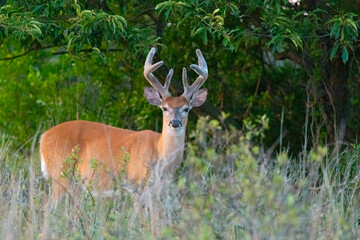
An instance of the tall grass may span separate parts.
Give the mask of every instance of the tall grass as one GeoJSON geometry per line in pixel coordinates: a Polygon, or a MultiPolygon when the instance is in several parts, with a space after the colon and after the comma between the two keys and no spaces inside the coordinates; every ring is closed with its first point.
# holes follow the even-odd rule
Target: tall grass
{"type": "Polygon", "coordinates": [[[359,184],[360,170],[359,165],[360,147],[355,145],[350,149],[333,153],[331,149],[319,146],[290,157],[285,149],[269,158],[261,143],[267,123],[265,117],[256,122],[246,122],[246,132],[240,132],[234,129],[224,130],[217,121],[201,118],[195,131],[190,134],[185,157],[182,165],[173,179],[164,178],[156,166],[143,191],[130,193],[121,188],[116,194],[108,196],[93,196],[83,188],[73,188],[58,207],[51,208],[46,204],[49,197],[49,182],[41,176],[39,156],[36,149],[26,156],[10,149],[11,142],[2,139],[0,154],[0,239],[208,239],[360,239],[359,184]]]}

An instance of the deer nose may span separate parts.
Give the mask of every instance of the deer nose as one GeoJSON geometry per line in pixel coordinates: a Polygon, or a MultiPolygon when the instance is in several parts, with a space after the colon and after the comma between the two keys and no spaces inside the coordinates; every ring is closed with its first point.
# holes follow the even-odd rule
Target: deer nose
{"type": "Polygon", "coordinates": [[[169,123],[169,127],[170,126],[174,128],[177,128],[182,127],[182,124],[180,120],[174,119],[175,120],[171,120],[169,123]]]}

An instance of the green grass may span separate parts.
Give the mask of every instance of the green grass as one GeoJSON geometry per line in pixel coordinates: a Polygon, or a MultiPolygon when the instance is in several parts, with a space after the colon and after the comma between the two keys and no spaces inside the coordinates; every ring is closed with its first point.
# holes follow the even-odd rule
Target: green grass
{"type": "Polygon", "coordinates": [[[135,194],[120,190],[120,194],[115,196],[92,198],[88,192],[77,187],[71,189],[59,206],[52,209],[46,205],[49,195],[49,182],[41,176],[39,159],[36,148],[27,155],[11,149],[11,143],[3,138],[0,151],[0,239],[194,239],[360,239],[359,225],[360,217],[359,205],[360,147],[354,146],[339,152],[320,146],[302,152],[297,156],[289,156],[285,150],[267,159],[266,151],[261,144],[265,121],[255,124],[249,123],[245,134],[234,130],[224,131],[218,123],[204,118],[199,120],[197,128],[190,135],[183,164],[172,181],[161,179],[161,173],[155,170],[143,192],[135,194]]]}

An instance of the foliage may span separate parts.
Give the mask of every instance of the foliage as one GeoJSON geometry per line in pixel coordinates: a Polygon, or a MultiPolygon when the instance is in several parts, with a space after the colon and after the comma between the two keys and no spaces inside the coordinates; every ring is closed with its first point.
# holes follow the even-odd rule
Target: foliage
{"type": "MultiPolygon", "coordinates": [[[[358,118],[360,109],[358,71],[358,18],[357,11],[360,7],[356,1],[302,1],[295,6],[286,1],[156,1],[99,1],[93,0],[81,1],[67,0],[45,1],[9,0],[0,7],[0,92],[1,96],[0,129],[17,139],[17,146],[21,146],[34,136],[38,129],[42,131],[63,121],[74,119],[84,119],[104,122],[121,127],[136,129],[151,128],[160,132],[161,125],[159,113],[147,104],[143,96],[143,87],[148,85],[142,75],[144,57],[151,46],[157,46],[157,58],[165,61],[164,66],[156,72],[159,79],[164,79],[169,68],[176,68],[171,90],[176,94],[183,92],[180,82],[180,68],[196,61],[195,48],[201,48],[209,64],[210,76],[204,87],[209,88],[209,98],[204,107],[194,111],[197,116],[207,115],[220,120],[222,111],[229,115],[221,124],[226,127],[242,128],[244,119],[254,120],[256,116],[266,114],[269,118],[269,129],[264,142],[268,147],[277,142],[280,130],[285,144],[291,146],[291,151],[297,152],[305,141],[308,146],[334,142],[343,135],[347,142],[353,142],[359,134],[358,118]]],[[[192,116],[189,123],[190,128],[196,124],[192,116]]],[[[190,79],[195,78],[195,74],[190,72],[190,79]]]]}
{"type": "Polygon", "coordinates": [[[358,27],[359,29],[358,23],[353,18],[358,16],[352,13],[346,13],[348,14],[343,14],[335,16],[334,18],[329,21],[331,28],[330,36],[336,39],[330,55],[330,59],[334,58],[337,52],[338,47],[342,45],[342,59],[345,64],[348,60],[349,56],[348,49],[353,50],[353,44],[357,41],[358,33],[358,27]]]}

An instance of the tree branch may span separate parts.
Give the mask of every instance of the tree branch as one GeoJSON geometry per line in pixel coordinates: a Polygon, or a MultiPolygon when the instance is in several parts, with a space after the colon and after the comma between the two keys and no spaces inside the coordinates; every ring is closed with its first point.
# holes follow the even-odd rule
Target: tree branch
{"type": "Polygon", "coordinates": [[[7,61],[11,60],[10,61],[15,59],[18,58],[22,57],[34,51],[37,51],[41,50],[48,49],[56,47],[60,47],[61,46],[51,45],[50,46],[40,47],[35,47],[28,50],[21,54],[10,57],[0,58],[0,61],[7,61]]]}
{"type": "MultiPolygon", "coordinates": [[[[56,47],[60,47],[62,46],[57,46],[53,45],[55,46],[49,46],[33,48],[24,52],[24,53],[10,57],[0,58],[0,61],[11,61],[18,58],[22,57],[32,52],[41,50],[48,49],[56,47]]],[[[54,56],[56,55],[69,54],[73,55],[71,52],[67,51],[58,51],[50,54],[54,56]]],[[[124,51],[124,49],[100,49],[100,51],[105,52],[113,52],[124,51]]],[[[83,49],[79,51],[81,52],[91,52],[93,51],[92,47],[91,49],[83,49]]]]}
{"type": "MultiPolygon", "coordinates": [[[[100,49],[101,52],[114,52],[125,51],[124,49],[100,49]]],[[[58,51],[60,52],[56,52],[52,53],[52,55],[56,55],[69,54],[74,55],[71,52],[67,51],[58,51]]],[[[93,52],[93,51],[92,47],[91,49],[83,49],[78,52],[93,52]]]]}
{"type": "Polygon", "coordinates": [[[155,10],[155,7],[150,7],[152,8],[148,8],[142,11],[133,17],[128,20],[128,22],[132,22],[138,18],[143,15],[147,15],[155,22],[156,22],[156,18],[149,12],[155,10]]]}

